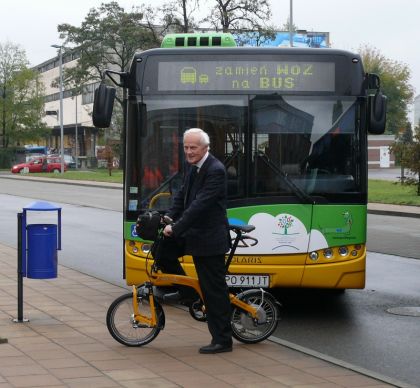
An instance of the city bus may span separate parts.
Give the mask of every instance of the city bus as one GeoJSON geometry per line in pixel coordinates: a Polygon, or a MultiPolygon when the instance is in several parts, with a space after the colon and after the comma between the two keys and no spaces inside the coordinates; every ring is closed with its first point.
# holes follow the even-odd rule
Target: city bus
{"type": "MultiPolygon", "coordinates": [[[[180,187],[185,166],[182,143],[183,132],[189,128],[200,127],[210,135],[210,152],[225,164],[228,181],[228,217],[231,224],[252,224],[257,228],[249,234],[257,243],[252,246],[238,248],[226,278],[230,287],[291,287],[336,289],[363,288],[365,284],[367,203],[367,133],[383,134],[386,118],[386,97],[381,94],[379,77],[365,73],[360,56],[354,53],[334,49],[235,47],[227,35],[184,34],[170,37],[160,47],[136,54],[127,73],[106,71],[113,81],[126,89],[126,103],[124,203],[124,274],[128,285],[145,282],[146,257],[151,249],[150,241],[142,241],[135,233],[135,223],[139,214],[146,209],[166,210],[170,205],[172,197],[180,187]],[[120,75],[120,83],[115,81],[115,74],[120,75]]],[[[115,88],[102,83],[96,91],[93,116],[95,126],[106,127],[110,124],[115,88]]],[[[187,274],[195,274],[191,257],[186,256],[180,259],[187,274]]]]}

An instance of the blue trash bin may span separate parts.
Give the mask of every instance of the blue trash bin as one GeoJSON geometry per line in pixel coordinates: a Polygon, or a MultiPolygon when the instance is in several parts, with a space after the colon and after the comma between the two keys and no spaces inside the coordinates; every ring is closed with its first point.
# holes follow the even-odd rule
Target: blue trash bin
{"type": "Polygon", "coordinates": [[[35,279],[49,279],[57,277],[57,225],[53,224],[31,224],[27,226],[27,277],[35,279]]]}
{"type": "Polygon", "coordinates": [[[36,201],[23,208],[22,223],[20,232],[22,243],[21,249],[22,261],[22,276],[27,276],[28,278],[41,279],[49,279],[57,277],[57,262],[58,255],[57,251],[61,249],[61,208],[53,204],[43,201],[36,201]],[[34,211],[39,212],[45,212],[56,211],[58,217],[57,224],[43,223],[29,223],[27,217],[29,213],[34,211]]]}

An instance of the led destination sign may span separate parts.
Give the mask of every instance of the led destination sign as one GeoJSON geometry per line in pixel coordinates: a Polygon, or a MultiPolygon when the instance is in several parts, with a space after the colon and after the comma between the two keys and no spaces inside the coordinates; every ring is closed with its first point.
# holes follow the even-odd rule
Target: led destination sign
{"type": "Polygon", "coordinates": [[[284,91],[331,92],[335,90],[335,64],[331,62],[315,62],[269,61],[185,61],[179,62],[171,61],[169,62],[159,62],[158,69],[158,91],[284,91]]]}

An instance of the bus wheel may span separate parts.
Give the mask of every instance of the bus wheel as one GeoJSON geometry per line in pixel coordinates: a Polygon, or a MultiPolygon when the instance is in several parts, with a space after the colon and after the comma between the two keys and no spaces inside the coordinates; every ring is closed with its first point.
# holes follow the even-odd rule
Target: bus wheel
{"type": "Polygon", "coordinates": [[[253,319],[247,312],[234,305],[232,307],[231,324],[233,337],[242,342],[249,344],[261,342],[273,334],[277,326],[279,318],[279,304],[272,295],[262,290],[248,290],[236,296],[241,300],[246,303],[253,306],[257,309],[257,319],[253,319]]]}
{"type": "MultiPolygon", "coordinates": [[[[107,327],[112,337],[117,341],[127,346],[142,346],[147,344],[156,338],[160,331],[165,326],[165,316],[161,305],[155,300],[155,307],[157,315],[157,325],[152,327],[135,321],[132,300],[133,296],[132,292],[121,296],[114,301],[109,307],[106,318],[107,327]]],[[[141,295],[138,299],[139,310],[142,314],[150,316],[150,306],[147,298],[142,298],[141,295]]]]}

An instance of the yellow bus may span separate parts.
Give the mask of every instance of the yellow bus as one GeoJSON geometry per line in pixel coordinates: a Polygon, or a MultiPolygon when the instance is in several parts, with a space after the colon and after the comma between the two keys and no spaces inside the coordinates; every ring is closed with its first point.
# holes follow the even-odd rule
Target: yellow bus
{"type": "MultiPolygon", "coordinates": [[[[121,74],[121,84],[127,89],[126,130],[126,158],[124,188],[124,266],[127,285],[145,282],[145,259],[152,243],[140,239],[135,233],[135,221],[142,210],[151,208],[163,211],[169,207],[172,196],[180,187],[184,166],[182,135],[187,128],[200,127],[210,135],[211,152],[225,164],[228,176],[228,217],[232,224],[252,224],[257,227],[250,235],[259,242],[253,247],[238,249],[227,276],[230,287],[311,287],[338,289],[363,288],[365,283],[367,196],[367,133],[383,134],[386,117],[386,97],[380,92],[380,80],[375,74],[365,74],[360,55],[336,49],[232,47],[232,41],[216,34],[189,34],[171,38],[159,48],[136,54],[129,71],[121,74]]],[[[115,90],[103,83],[95,93],[94,125],[105,127],[109,124],[115,90]]],[[[187,274],[195,272],[191,258],[186,256],[180,260],[187,274]]]]}

